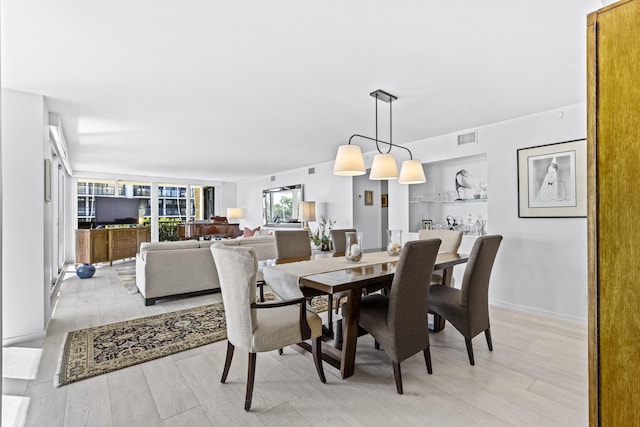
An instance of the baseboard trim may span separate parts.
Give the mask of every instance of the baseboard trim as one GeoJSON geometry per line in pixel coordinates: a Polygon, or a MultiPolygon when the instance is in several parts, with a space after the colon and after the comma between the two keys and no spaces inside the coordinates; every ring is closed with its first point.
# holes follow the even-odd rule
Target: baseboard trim
{"type": "Polygon", "coordinates": [[[568,315],[561,313],[554,312],[516,304],[498,300],[491,300],[490,304],[495,306],[507,308],[525,312],[533,314],[537,314],[562,320],[574,322],[574,323],[587,324],[587,318],[582,318],[575,316],[568,315]]]}

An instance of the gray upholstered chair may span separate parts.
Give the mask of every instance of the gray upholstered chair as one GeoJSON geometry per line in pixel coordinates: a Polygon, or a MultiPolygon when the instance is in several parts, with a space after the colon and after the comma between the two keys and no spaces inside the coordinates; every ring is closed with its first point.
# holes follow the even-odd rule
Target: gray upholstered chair
{"type": "Polygon", "coordinates": [[[312,255],[309,231],[305,230],[277,230],[273,232],[276,250],[276,258],[281,259],[305,257],[308,257],[312,255]]]}
{"type": "MultiPolygon", "coordinates": [[[[274,237],[276,248],[276,261],[286,259],[310,257],[312,254],[309,232],[306,230],[275,230],[274,237]]],[[[333,296],[321,292],[310,288],[302,288],[303,295],[308,299],[319,296],[327,296],[328,314],[328,334],[333,335],[333,318],[332,314],[333,296]]]]}
{"type": "Polygon", "coordinates": [[[356,229],[331,229],[330,236],[333,246],[334,253],[340,254],[344,254],[346,249],[346,241],[345,232],[356,232],[356,229]]]}
{"type": "Polygon", "coordinates": [[[361,303],[359,325],[372,335],[392,361],[398,395],[403,393],[400,363],[422,350],[428,373],[432,373],[429,345],[429,334],[427,322],[427,313],[429,290],[429,283],[440,245],[440,239],[408,241],[402,249],[388,296],[380,294],[374,294],[363,297],[361,303]]]}
{"type": "Polygon", "coordinates": [[[226,358],[221,380],[224,384],[228,374],[235,348],[249,352],[249,363],[245,404],[244,408],[248,411],[251,405],[255,375],[256,353],[274,350],[312,338],[312,352],[317,372],[322,382],[326,382],[322,366],[321,351],[322,321],[316,313],[306,309],[306,301],[303,297],[295,300],[282,300],[274,302],[256,303],[256,287],[257,257],[254,247],[226,246],[218,243],[211,246],[211,252],[217,267],[225,313],[228,342],[226,358]]]}
{"type": "MultiPolygon", "coordinates": [[[[439,238],[442,242],[439,251],[441,253],[457,253],[463,237],[463,232],[456,230],[423,230],[418,231],[418,239],[424,239],[439,238]]],[[[442,284],[443,280],[443,271],[435,271],[432,275],[431,284],[442,284]]],[[[454,285],[453,277],[452,276],[450,286],[454,285]]]]}
{"type": "Polygon", "coordinates": [[[430,285],[429,312],[434,313],[434,320],[439,321],[438,317],[442,316],[448,321],[464,336],[470,364],[475,365],[471,339],[484,331],[489,350],[493,352],[490,330],[488,299],[488,291],[491,273],[495,258],[502,239],[500,235],[480,236],[475,242],[466,265],[461,289],[438,285],[430,285]]]}

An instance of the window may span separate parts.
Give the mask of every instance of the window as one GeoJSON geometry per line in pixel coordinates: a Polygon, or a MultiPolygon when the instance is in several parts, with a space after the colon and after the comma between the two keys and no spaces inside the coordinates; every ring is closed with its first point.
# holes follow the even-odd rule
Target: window
{"type": "Polygon", "coordinates": [[[299,223],[299,204],[303,199],[303,187],[300,183],[299,185],[274,188],[263,191],[263,204],[265,223],[299,223]]]}

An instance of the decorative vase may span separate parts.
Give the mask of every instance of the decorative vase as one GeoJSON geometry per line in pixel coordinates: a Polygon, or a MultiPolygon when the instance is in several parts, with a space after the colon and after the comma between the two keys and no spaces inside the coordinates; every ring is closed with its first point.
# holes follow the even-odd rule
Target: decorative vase
{"type": "Polygon", "coordinates": [[[361,260],[363,252],[362,247],[362,242],[363,232],[346,232],[345,235],[346,244],[345,247],[345,255],[347,262],[354,263],[358,262],[361,260]]]}
{"type": "Polygon", "coordinates": [[[84,279],[93,277],[95,273],[96,268],[92,265],[87,263],[83,263],[82,265],[78,266],[76,272],[79,278],[84,279]]]}
{"type": "Polygon", "coordinates": [[[387,251],[389,255],[396,256],[400,254],[402,247],[401,237],[402,235],[402,230],[387,230],[388,235],[387,246],[387,251]]]}

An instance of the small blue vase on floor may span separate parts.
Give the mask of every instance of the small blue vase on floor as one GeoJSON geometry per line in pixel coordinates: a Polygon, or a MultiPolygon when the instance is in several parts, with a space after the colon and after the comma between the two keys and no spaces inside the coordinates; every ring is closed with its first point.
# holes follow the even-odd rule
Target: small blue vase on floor
{"type": "Polygon", "coordinates": [[[92,278],[95,273],[95,266],[85,263],[77,267],[76,273],[81,279],[92,278]]]}

